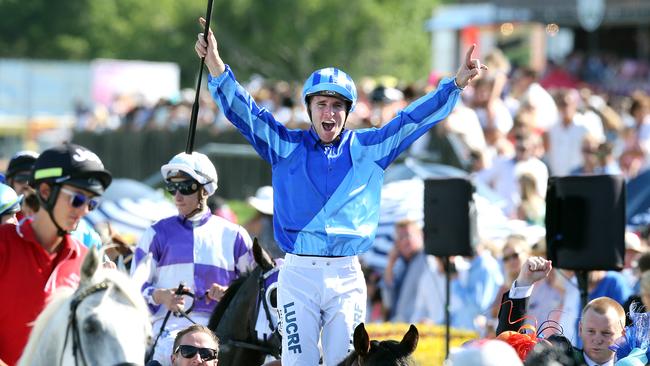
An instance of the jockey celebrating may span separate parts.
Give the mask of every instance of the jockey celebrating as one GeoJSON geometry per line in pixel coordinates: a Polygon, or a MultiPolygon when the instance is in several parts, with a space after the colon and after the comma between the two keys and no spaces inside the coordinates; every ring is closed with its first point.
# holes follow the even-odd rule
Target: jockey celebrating
{"type": "Polygon", "coordinates": [[[80,268],[87,249],[69,235],[88,212],[97,206],[98,198],[111,183],[112,177],[95,153],[79,145],[65,144],[43,152],[35,162],[30,181],[36,191],[41,206],[34,216],[23,219],[18,225],[6,224],[0,226],[0,292],[11,297],[11,301],[0,301],[0,363],[15,364],[27,342],[32,323],[44,307],[49,296],[59,287],[77,287],[80,279],[80,268]]]}
{"type": "MultiPolygon", "coordinates": [[[[208,197],[216,192],[218,179],[216,169],[208,157],[194,151],[192,154],[182,153],[176,155],[166,164],[161,167],[161,173],[165,181],[167,190],[173,197],[179,215],[163,219],[153,224],[140,238],[135,255],[135,264],[131,268],[133,276],[143,265],[148,276],[141,290],[154,316],[154,331],[159,330],[167,312],[181,310],[185,307],[184,297],[175,294],[180,282],[196,295],[191,318],[199,324],[207,325],[211,314],[231,282],[254,267],[251,238],[243,228],[211,213],[207,204],[208,197]]],[[[160,335],[153,358],[164,365],[169,365],[174,339],[177,333],[191,324],[185,317],[170,317],[160,335]]]]}
{"type": "Polygon", "coordinates": [[[331,67],[315,71],[305,82],[302,94],[312,125],[310,130],[289,130],[276,120],[271,113],[260,107],[236,80],[233,71],[220,58],[213,33],[209,31],[206,43],[202,33],[194,46],[198,56],[204,57],[210,73],[208,87],[219,107],[233,124],[272,167],[274,196],[274,225],[277,242],[287,254],[279,275],[278,302],[283,334],[282,365],[317,365],[319,361],[318,344],[322,329],[324,364],[335,365],[344,358],[350,348],[354,327],[365,318],[366,286],[357,256],[371,248],[378,224],[380,196],[384,173],[389,164],[414,141],[450,113],[459,98],[460,92],[485,66],[471,56],[474,47],[470,48],[455,78],[442,81],[437,90],[415,101],[381,129],[348,130],[344,128],[347,117],[357,103],[357,92],[353,80],[343,71],[331,67]]]}

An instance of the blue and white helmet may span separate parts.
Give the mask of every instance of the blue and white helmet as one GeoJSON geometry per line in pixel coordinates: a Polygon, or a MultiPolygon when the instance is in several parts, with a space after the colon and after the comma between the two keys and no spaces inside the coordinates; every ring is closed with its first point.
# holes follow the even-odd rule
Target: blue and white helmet
{"type": "Polygon", "coordinates": [[[7,214],[13,214],[21,210],[21,204],[23,197],[22,195],[18,196],[14,190],[10,186],[0,183],[0,216],[7,214]]]}
{"type": "Polygon", "coordinates": [[[344,72],[334,67],[329,67],[314,71],[306,81],[303,87],[302,96],[303,103],[308,104],[307,98],[316,95],[322,95],[337,96],[351,103],[350,112],[354,110],[357,100],[357,91],[354,82],[350,76],[344,72]]]}

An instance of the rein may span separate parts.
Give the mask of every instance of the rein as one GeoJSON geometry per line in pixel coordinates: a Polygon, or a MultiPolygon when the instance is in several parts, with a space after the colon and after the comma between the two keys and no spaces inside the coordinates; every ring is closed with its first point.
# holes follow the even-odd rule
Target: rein
{"type": "MultiPolygon", "coordinates": [[[[167,323],[172,312],[171,310],[168,310],[162,323],[157,336],[151,348],[149,353],[145,357],[145,363],[148,363],[152,359],[155,352],[155,348],[160,337],[165,329],[167,323]]],[[[195,299],[195,294],[185,288],[185,285],[181,282],[179,286],[175,292],[176,295],[185,295],[195,299]]],[[[194,301],[187,311],[180,309],[174,312],[179,314],[185,318],[193,324],[197,324],[194,320],[190,318],[188,314],[191,312],[194,307],[194,301]]]]}
{"type": "Polygon", "coordinates": [[[80,333],[77,325],[76,312],[78,307],[82,301],[90,295],[98,292],[107,290],[111,281],[106,279],[94,285],[81,290],[71,302],[70,305],[70,314],[62,351],[59,364],[62,365],[65,349],[67,345],[69,335],[72,333],[72,340],[73,354],[75,361],[75,366],[78,366],[78,354],[80,355],[83,365],[87,365],[86,358],[83,349],[80,337],[80,333]]]}
{"type": "Polygon", "coordinates": [[[275,267],[262,275],[259,279],[259,289],[260,287],[259,299],[262,303],[269,326],[269,330],[270,328],[273,334],[279,329],[273,325],[272,318],[266,297],[266,293],[267,289],[265,285],[265,282],[270,276],[279,271],[279,267],[275,267]]]}
{"type": "MultiPolygon", "coordinates": [[[[81,358],[82,364],[86,366],[88,365],[83,349],[80,334],[79,328],[77,324],[77,319],[76,312],[81,302],[91,295],[108,289],[112,281],[108,279],[106,279],[96,284],[88,287],[82,290],[78,290],[70,305],[70,313],[63,346],[59,363],[60,366],[63,364],[63,359],[70,333],[72,336],[72,350],[75,362],[75,366],[79,366],[79,358],[81,358]]],[[[124,362],[114,365],[116,366],[136,366],[138,365],[128,362],[124,362]]]]}

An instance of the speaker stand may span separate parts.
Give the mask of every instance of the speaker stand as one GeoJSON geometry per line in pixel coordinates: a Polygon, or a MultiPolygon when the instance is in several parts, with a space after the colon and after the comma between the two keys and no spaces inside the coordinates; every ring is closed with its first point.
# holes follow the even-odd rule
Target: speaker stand
{"type": "Polygon", "coordinates": [[[582,312],[588,301],[588,283],[589,271],[585,270],[579,270],[575,272],[575,274],[577,279],[580,296],[580,302],[581,306],[579,311],[582,312]]]}
{"type": "Polygon", "coordinates": [[[443,260],[445,271],[446,278],[445,287],[445,350],[445,359],[448,359],[449,355],[450,347],[450,278],[451,274],[450,267],[450,256],[444,256],[443,260]]]}

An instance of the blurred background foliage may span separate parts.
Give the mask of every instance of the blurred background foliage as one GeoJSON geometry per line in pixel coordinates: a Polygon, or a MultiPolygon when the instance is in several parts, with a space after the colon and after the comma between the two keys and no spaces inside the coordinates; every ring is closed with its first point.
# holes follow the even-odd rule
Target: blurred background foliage
{"type": "MultiPolygon", "coordinates": [[[[303,81],[316,67],[339,66],[354,76],[394,75],[407,82],[426,78],[430,67],[430,38],[424,26],[438,0],[311,0],[307,1],[285,0],[214,0],[212,23],[224,60],[232,66],[240,79],[245,79],[254,73],[273,79],[303,81]]],[[[97,58],[132,59],[175,62],[180,65],[182,86],[192,86],[199,64],[192,47],[200,29],[196,19],[206,13],[207,0],[161,0],[153,1],[131,0],[0,0],[0,57],[67,60],[91,60],[97,58]]]]}

